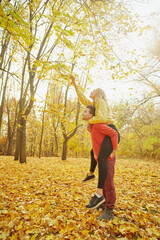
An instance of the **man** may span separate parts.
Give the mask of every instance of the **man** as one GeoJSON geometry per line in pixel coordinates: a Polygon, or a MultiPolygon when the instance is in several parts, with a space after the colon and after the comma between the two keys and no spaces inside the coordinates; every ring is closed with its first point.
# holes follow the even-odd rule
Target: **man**
{"type": "MultiPolygon", "coordinates": [[[[104,188],[102,189],[97,188],[97,190],[96,194],[92,197],[90,201],[86,206],[86,207],[91,209],[96,208],[100,206],[105,202],[105,208],[104,213],[100,216],[97,218],[100,220],[104,219],[106,220],[113,219],[114,217],[113,211],[116,199],[115,189],[114,184],[114,178],[115,156],[118,144],[118,136],[117,131],[116,131],[108,126],[104,123],[98,123],[96,124],[92,124],[91,127],[91,131],[90,131],[94,156],[97,162],[98,162],[98,157],[101,146],[106,135],[111,138],[110,144],[112,144],[113,150],[113,151],[108,159],[106,159],[107,165],[107,178],[105,182],[104,188]]],[[[95,110],[94,106],[92,106],[88,105],[86,109],[84,110],[82,119],[88,122],[95,114],[95,110]]],[[[98,177],[103,179],[103,175],[98,177]]]]}

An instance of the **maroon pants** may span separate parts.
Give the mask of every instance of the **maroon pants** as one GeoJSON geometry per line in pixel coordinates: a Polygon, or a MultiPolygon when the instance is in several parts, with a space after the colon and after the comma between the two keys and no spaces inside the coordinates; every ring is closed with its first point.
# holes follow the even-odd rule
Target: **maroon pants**
{"type": "Polygon", "coordinates": [[[114,208],[116,200],[116,195],[114,183],[114,179],[115,163],[116,157],[112,158],[114,159],[108,160],[107,161],[107,169],[108,169],[107,173],[107,177],[105,182],[105,186],[104,187],[103,192],[105,199],[105,204],[107,208],[112,209],[114,208]]]}

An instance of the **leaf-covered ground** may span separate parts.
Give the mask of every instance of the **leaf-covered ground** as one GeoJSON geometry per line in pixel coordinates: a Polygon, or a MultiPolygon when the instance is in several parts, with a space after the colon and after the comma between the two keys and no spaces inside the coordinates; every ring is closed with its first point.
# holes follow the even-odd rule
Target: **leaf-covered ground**
{"type": "Polygon", "coordinates": [[[125,239],[160,239],[160,180],[159,176],[160,172],[160,162],[156,161],[132,160],[124,160],[118,159],[116,163],[115,183],[116,187],[117,199],[116,206],[114,212],[116,217],[111,221],[99,221],[96,219],[102,212],[102,210],[87,210],[85,206],[96,188],[97,182],[97,178],[90,182],[84,184],[82,181],[89,169],[90,159],[69,159],[66,161],[62,161],[58,158],[27,158],[27,164],[21,164],[13,160],[13,157],[0,157],[0,239],[17,239],[24,240],[45,239],[49,240],[71,239],[125,239]]]}

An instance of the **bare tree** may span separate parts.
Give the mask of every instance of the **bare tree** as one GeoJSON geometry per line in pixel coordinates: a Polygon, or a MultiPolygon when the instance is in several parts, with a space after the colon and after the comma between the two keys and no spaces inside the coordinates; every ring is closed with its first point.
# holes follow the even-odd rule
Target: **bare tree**
{"type": "Polygon", "coordinates": [[[10,156],[13,154],[13,140],[15,135],[17,119],[17,114],[18,104],[15,99],[11,99],[9,100],[8,98],[6,106],[7,107],[8,123],[8,144],[7,155],[10,156]]]}

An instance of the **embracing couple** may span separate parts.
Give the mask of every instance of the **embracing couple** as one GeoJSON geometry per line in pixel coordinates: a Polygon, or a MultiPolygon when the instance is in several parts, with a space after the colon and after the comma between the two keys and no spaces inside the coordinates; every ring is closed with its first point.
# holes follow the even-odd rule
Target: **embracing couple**
{"type": "Polygon", "coordinates": [[[92,144],[91,157],[91,162],[90,171],[86,177],[83,181],[87,181],[95,178],[94,172],[98,163],[98,183],[96,192],[86,206],[87,208],[91,209],[100,208],[104,209],[104,213],[98,217],[98,220],[109,220],[114,218],[113,210],[115,205],[116,200],[116,196],[114,182],[114,174],[116,155],[116,151],[120,140],[120,136],[118,131],[113,123],[108,103],[105,94],[103,90],[99,88],[91,92],[90,97],[92,101],[89,100],[77,86],[75,82],[75,77],[71,76],[72,83],[82,104],[86,106],[86,109],[84,110],[82,119],[87,121],[87,129],[90,131],[92,144]]]}

